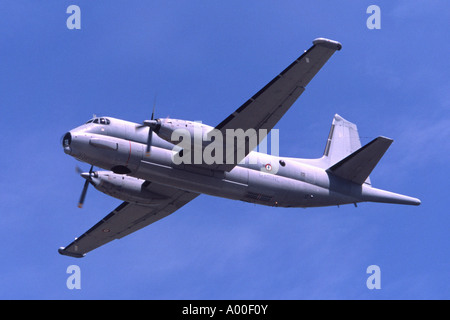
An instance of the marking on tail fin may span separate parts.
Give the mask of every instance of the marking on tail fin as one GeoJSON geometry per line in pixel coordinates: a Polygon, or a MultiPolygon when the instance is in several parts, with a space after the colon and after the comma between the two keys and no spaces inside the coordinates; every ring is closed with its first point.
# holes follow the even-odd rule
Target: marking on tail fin
{"type": "Polygon", "coordinates": [[[333,135],[335,125],[333,124],[335,123],[333,123],[330,130],[326,145],[324,152],[324,156],[328,156],[329,155],[329,151],[333,135]]]}

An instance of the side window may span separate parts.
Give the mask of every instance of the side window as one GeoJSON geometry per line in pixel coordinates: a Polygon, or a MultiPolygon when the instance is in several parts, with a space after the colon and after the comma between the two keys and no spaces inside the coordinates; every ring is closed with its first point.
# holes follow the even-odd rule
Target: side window
{"type": "Polygon", "coordinates": [[[100,124],[106,124],[106,120],[104,118],[100,118],[100,124]]]}
{"type": "Polygon", "coordinates": [[[107,126],[108,125],[110,124],[110,120],[106,118],[105,118],[107,126]]]}

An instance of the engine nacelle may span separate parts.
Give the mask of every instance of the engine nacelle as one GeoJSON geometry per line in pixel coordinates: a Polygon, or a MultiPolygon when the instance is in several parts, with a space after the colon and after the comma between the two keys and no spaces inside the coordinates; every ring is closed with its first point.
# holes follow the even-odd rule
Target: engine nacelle
{"type": "Polygon", "coordinates": [[[92,183],[96,189],[106,194],[127,202],[148,206],[157,205],[162,201],[166,199],[166,197],[150,191],[146,187],[148,183],[144,180],[124,175],[116,174],[110,171],[97,171],[92,178],[92,183]]]}
{"type": "Polygon", "coordinates": [[[189,135],[192,141],[192,142],[203,141],[203,140],[207,133],[214,129],[213,127],[198,122],[176,119],[172,119],[168,118],[166,119],[162,119],[152,120],[153,122],[151,126],[153,128],[154,132],[158,134],[158,136],[167,141],[175,144],[179,141],[179,137],[189,135]]]}

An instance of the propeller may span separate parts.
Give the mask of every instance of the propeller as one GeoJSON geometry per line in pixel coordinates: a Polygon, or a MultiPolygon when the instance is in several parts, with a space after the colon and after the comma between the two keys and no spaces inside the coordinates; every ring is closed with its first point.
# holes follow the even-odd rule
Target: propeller
{"type": "Polygon", "coordinates": [[[158,127],[160,123],[158,120],[154,120],[155,108],[156,102],[156,98],[155,96],[153,107],[151,118],[151,120],[146,120],[140,125],[136,126],[136,129],[140,129],[146,127],[150,128],[149,129],[146,146],[146,155],[149,155],[152,142],[153,131],[158,128],[158,127]]]}
{"type": "Polygon", "coordinates": [[[82,191],[79,201],[78,206],[80,208],[84,207],[83,206],[87,191],[89,185],[92,181],[93,165],[92,165],[88,173],[83,172],[79,167],[76,167],[76,170],[82,177],[86,179],[82,191]]]}

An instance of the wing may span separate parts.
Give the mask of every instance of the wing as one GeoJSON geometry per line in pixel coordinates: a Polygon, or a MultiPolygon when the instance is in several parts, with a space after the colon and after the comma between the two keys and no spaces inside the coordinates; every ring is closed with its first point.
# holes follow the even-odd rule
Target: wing
{"type": "Polygon", "coordinates": [[[313,46],[305,52],[296,60],[228,117],[219,124],[215,129],[220,130],[224,138],[224,147],[226,147],[226,142],[227,138],[236,139],[227,133],[227,129],[234,129],[229,132],[239,129],[246,131],[252,128],[251,133],[255,133],[258,137],[254,139],[250,136],[246,139],[237,142],[235,147],[230,151],[225,148],[223,164],[212,165],[211,169],[229,171],[254,149],[257,145],[253,145],[248,141],[262,141],[267,134],[277,123],[302,93],[307,85],[333,54],[336,50],[340,50],[342,46],[339,42],[321,38],[313,40],[313,46]],[[233,161],[227,161],[228,152],[232,152],[234,156],[233,161]]]}
{"type": "Polygon", "coordinates": [[[157,190],[158,194],[162,194],[167,197],[151,206],[144,206],[132,203],[124,202],[86,232],[66,247],[58,250],[60,254],[76,257],[84,257],[86,253],[99,247],[115,239],[119,239],[136,231],[169,215],[189,202],[200,194],[193,193],[172,188],[153,183],[149,183],[148,188],[157,190]]]}

